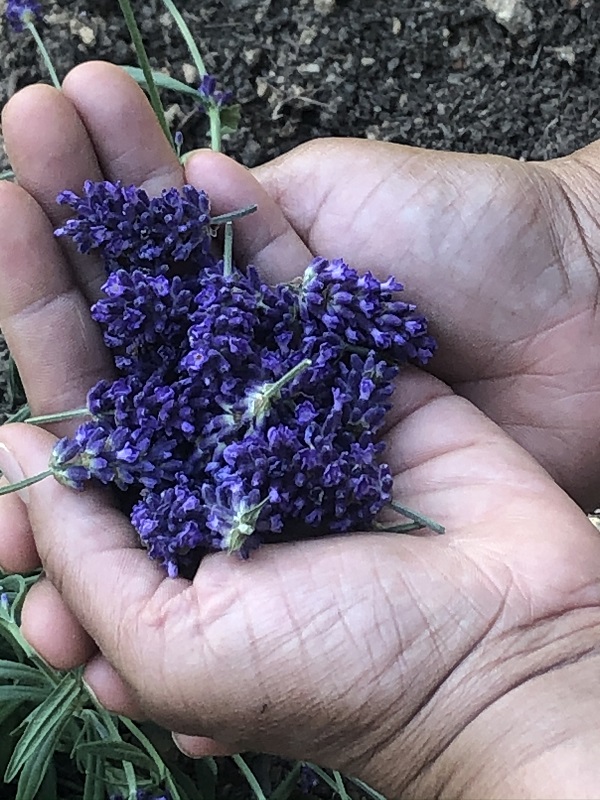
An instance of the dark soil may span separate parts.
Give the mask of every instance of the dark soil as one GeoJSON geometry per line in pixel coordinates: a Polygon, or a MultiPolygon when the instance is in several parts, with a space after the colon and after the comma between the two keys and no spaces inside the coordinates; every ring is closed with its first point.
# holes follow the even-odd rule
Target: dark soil
{"type": "MultiPolygon", "coordinates": [[[[296,0],[180,0],[179,6],[206,53],[207,64],[236,95],[242,105],[242,128],[229,142],[228,151],[251,167],[313,137],[337,135],[381,138],[420,146],[474,152],[493,152],[526,159],[543,159],[565,154],[600,135],[600,17],[598,0],[525,0],[532,13],[530,23],[512,33],[497,22],[482,0],[296,0]]],[[[81,0],[47,4],[44,35],[60,76],[76,63],[97,57],[131,65],[135,59],[115,0],[81,0]]],[[[196,80],[185,45],[160,0],[134,3],[155,66],[193,84],[196,80]]],[[[7,33],[0,44],[0,103],[21,86],[44,77],[30,36],[7,33]]],[[[187,148],[202,141],[202,122],[190,102],[171,96],[173,124],[183,124],[187,148]]]]}

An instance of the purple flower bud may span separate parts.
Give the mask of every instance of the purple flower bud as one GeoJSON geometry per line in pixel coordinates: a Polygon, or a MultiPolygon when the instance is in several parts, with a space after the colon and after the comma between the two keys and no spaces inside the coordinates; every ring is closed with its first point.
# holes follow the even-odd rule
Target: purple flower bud
{"type": "Polygon", "coordinates": [[[34,22],[41,17],[41,7],[39,3],[34,0],[7,0],[7,4],[5,14],[7,20],[14,31],[21,32],[24,28],[27,22],[34,22]]]}
{"type": "Polygon", "coordinates": [[[198,91],[201,98],[206,104],[215,106],[221,108],[230,104],[233,100],[233,93],[230,91],[221,91],[217,89],[217,81],[215,76],[206,73],[203,77],[199,86],[198,91]]]}

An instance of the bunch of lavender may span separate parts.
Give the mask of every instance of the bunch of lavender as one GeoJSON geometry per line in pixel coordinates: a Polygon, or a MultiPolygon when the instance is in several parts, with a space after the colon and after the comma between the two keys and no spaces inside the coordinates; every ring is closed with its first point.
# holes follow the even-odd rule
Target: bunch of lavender
{"type": "Polygon", "coordinates": [[[86,184],[81,196],[64,191],[58,199],[75,213],[55,234],[72,238],[80,253],[98,252],[108,272],[101,299],[90,310],[114,356],[118,378],[99,382],[89,393],[87,407],[91,419],[83,423],[72,438],[61,439],[54,449],[49,468],[59,481],[78,490],[92,477],[136,496],[130,518],[150,556],[160,562],[172,577],[193,570],[204,553],[223,549],[247,555],[261,543],[308,535],[371,529],[376,516],[391,500],[392,476],[381,456],[385,445],[378,439],[399,369],[406,363],[426,364],[436,348],[424,318],[397,296],[404,288],[393,277],[382,282],[369,273],[360,275],[342,260],[313,259],[300,280],[272,287],[265,284],[252,265],[242,269],[213,253],[214,226],[225,218],[211,218],[207,194],[188,186],[151,198],[139,188],[104,182],[86,184]]]}
{"type": "MultiPolygon", "coordinates": [[[[108,273],[103,296],[91,310],[102,330],[107,347],[113,352],[118,378],[98,383],[89,393],[87,407],[90,419],[54,448],[48,473],[77,490],[90,478],[117,485],[133,502],[127,511],[149,555],[160,562],[171,576],[192,573],[204,553],[223,549],[246,556],[262,542],[371,529],[381,509],[391,503],[392,478],[379,436],[398,372],[404,363],[426,364],[436,348],[424,318],[397,296],[404,288],[392,277],[382,283],[371,274],[360,275],[342,260],[313,259],[300,280],[272,287],[265,285],[253,266],[234,266],[228,247],[221,258],[214,248],[215,226],[236,217],[211,218],[207,194],[188,186],[151,198],[135,187],[103,182],[85,184],[82,195],[64,191],[57,200],[73,210],[73,216],[56,234],[71,237],[80,253],[98,252],[108,273]]],[[[217,79],[207,73],[198,49],[172,0],[162,0],[183,33],[201,77],[198,98],[209,117],[212,147],[220,150],[224,108],[232,104],[231,93],[217,89],[217,79]]],[[[119,0],[132,36],[150,98],[164,131],[179,152],[182,137],[171,138],[129,0],[119,0]]],[[[31,2],[12,1],[8,8],[18,25],[29,25],[40,10],[31,2]]]]}
{"type": "MultiPolygon", "coordinates": [[[[314,259],[299,280],[273,287],[265,285],[253,266],[235,266],[231,258],[231,220],[245,211],[212,218],[207,196],[190,186],[151,199],[141,189],[105,182],[85,184],[80,195],[64,191],[58,200],[74,213],[56,235],[71,237],[80,252],[99,252],[107,269],[103,295],[91,310],[114,357],[116,378],[100,382],[89,392],[85,421],[72,438],[60,440],[54,449],[48,473],[78,490],[91,478],[118,486],[143,545],[173,575],[192,572],[204,553],[224,549],[247,555],[263,541],[372,529],[381,508],[392,502],[390,473],[379,438],[397,375],[405,363],[425,364],[436,349],[424,319],[398,297],[403,287],[392,278],[382,282],[369,273],[360,276],[342,260],[314,259]],[[223,254],[215,252],[215,229],[226,223],[226,244],[223,254]]],[[[134,800],[184,800],[215,795],[217,768],[212,758],[194,762],[194,781],[154,746],[149,733],[99,707],[82,682],[80,671],[57,673],[32,652],[19,631],[19,608],[34,578],[0,576],[0,629],[3,707],[0,711],[0,739],[13,742],[4,785],[18,781],[16,800],[59,795],[56,785],[62,753],[70,753],[68,787],[60,795],[134,800]]],[[[240,110],[206,70],[196,44],[172,0],[162,0],[183,35],[201,80],[197,90],[151,69],[129,0],[119,0],[138,58],[139,67],[124,67],[146,90],[164,132],[179,156],[183,138],[169,130],[158,92],[161,87],[193,95],[208,117],[212,148],[219,151],[223,132],[234,129],[240,110]]],[[[307,792],[320,780],[344,800],[350,800],[341,775],[331,776],[316,766],[296,764],[268,796],[288,800],[298,783],[307,792]]],[[[28,29],[37,44],[54,86],[61,84],[35,26],[42,10],[35,0],[8,0],[6,17],[14,31],[28,29]]],[[[260,784],[241,755],[232,758],[258,800],[266,800],[260,784]]],[[[413,524],[397,526],[401,531],[431,523],[415,514],[413,524]]],[[[381,800],[378,794],[356,781],[362,792],[381,800]]],[[[24,406],[14,418],[25,419],[30,412],[24,406]]]]}

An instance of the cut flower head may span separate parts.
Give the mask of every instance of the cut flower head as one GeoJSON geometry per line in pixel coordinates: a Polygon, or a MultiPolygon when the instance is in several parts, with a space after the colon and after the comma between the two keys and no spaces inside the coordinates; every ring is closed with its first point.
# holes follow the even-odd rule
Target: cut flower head
{"type": "Polygon", "coordinates": [[[71,438],[58,441],[49,466],[62,484],[81,490],[88,479],[114,484],[126,493],[131,520],[150,556],[160,562],[171,576],[192,573],[204,553],[217,550],[237,551],[244,557],[263,542],[371,529],[376,516],[391,500],[392,478],[379,437],[399,370],[404,363],[426,364],[436,346],[415,306],[398,299],[403,287],[392,276],[383,282],[370,273],[360,275],[341,259],[314,258],[299,281],[268,286],[253,267],[226,266],[216,253],[208,196],[190,186],[151,199],[137,187],[87,182],[82,196],[66,191],[58,199],[76,213],[56,234],[71,237],[80,252],[98,251],[108,272],[103,297],[91,308],[119,374],[114,381],[101,381],[88,393],[89,418],[71,438]]]}

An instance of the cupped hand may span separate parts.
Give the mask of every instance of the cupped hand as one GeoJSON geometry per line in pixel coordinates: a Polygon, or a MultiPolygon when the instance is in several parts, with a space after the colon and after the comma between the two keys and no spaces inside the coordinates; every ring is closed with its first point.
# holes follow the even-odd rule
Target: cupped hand
{"type": "MultiPolygon", "coordinates": [[[[391,272],[405,283],[408,294],[427,310],[442,346],[430,369],[461,395],[471,400],[539,460],[565,489],[589,510],[600,502],[600,326],[598,319],[600,252],[600,192],[598,182],[600,143],[548,164],[522,163],[504,158],[432,152],[391,144],[357,140],[334,139],[311,142],[254,172],[309,249],[327,257],[344,255],[358,270],[370,269],[383,276],[391,272]]],[[[271,249],[264,254],[265,264],[271,261],[271,249]]]]}
{"type": "MultiPolygon", "coordinates": [[[[600,540],[586,517],[530,457],[477,409],[434,378],[417,372],[402,375],[386,436],[397,499],[446,525],[445,537],[406,537],[375,533],[264,547],[246,563],[219,553],[204,560],[193,582],[167,579],[138,546],[128,521],[112,508],[105,493],[92,488],[78,495],[49,480],[27,489],[25,498],[1,498],[0,563],[11,570],[43,565],[48,578],[32,590],[24,608],[24,632],[46,659],[64,668],[87,661],[86,678],[107,707],[134,715],[143,714],[184,735],[213,737],[236,749],[259,749],[339,767],[372,782],[392,796],[507,796],[512,787],[538,786],[548,777],[547,752],[559,753],[564,766],[589,744],[595,728],[600,610],[600,540]]],[[[144,185],[152,192],[184,182],[182,171],[166,145],[139,90],[118,69],[92,63],[72,72],[62,95],[45,86],[26,90],[11,102],[4,117],[4,135],[21,187],[0,185],[1,324],[16,357],[34,412],[80,407],[92,382],[110,373],[110,364],[86,310],[101,281],[101,268],[62,249],[51,234],[59,219],[52,199],[62,188],[80,189],[83,179],[106,177],[144,185]]],[[[186,177],[210,193],[216,213],[257,201],[260,213],[235,225],[238,248],[271,279],[284,279],[301,270],[309,256],[307,245],[274,201],[247,171],[225,158],[202,153],[189,161],[186,177]]],[[[10,479],[44,470],[54,435],[22,425],[1,429],[2,460],[10,479]]],[[[435,294],[431,306],[424,296],[421,306],[437,319],[442,338],[450,311],[435,294]]],[[[342,236],[335,253],[364,268],[364,256],[342,236]]],[[[184,739],[190,749],[203,752],[203,741],[184,739]]]]}

